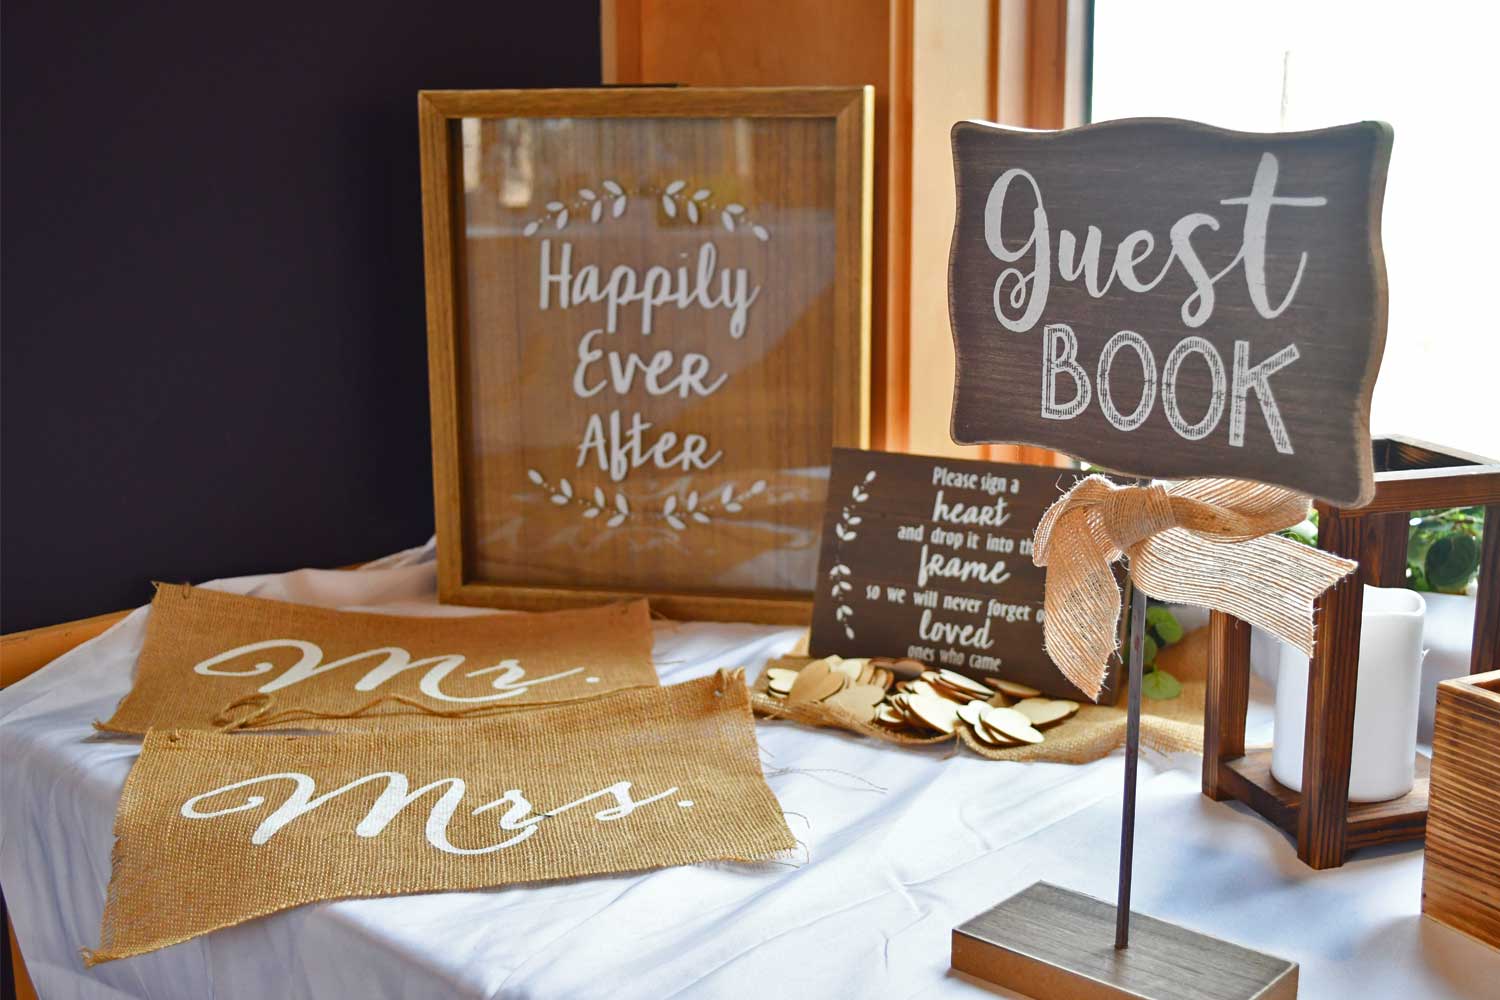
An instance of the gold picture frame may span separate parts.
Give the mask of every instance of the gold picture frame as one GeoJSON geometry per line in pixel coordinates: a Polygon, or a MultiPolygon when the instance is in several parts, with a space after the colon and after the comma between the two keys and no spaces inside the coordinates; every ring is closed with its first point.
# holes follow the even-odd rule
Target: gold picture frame
{"type": "Polygon", "coordinates": [[[868,445],[872,89],[830,88],[614,88],[591,90],[425,91],[419,100],[439,595],[444,602],[528,609],[567,607],[644,595],[669,618],[799,623],[808,620],[831,447],[868,445]]]}

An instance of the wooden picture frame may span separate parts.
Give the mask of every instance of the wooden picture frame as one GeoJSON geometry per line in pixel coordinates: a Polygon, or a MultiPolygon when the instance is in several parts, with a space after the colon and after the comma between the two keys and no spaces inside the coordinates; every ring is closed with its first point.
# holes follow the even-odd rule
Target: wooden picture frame
{"type": "Polygon", "coordinates": [[[872,88],[663,88],[514,91],[423,91],[419,98],[439,596],[445,602],[528,609],[567,607],[644,595],[667,617],[794,623],[808,620],[831,446],[868,443],[871,189],[872,88]]]}

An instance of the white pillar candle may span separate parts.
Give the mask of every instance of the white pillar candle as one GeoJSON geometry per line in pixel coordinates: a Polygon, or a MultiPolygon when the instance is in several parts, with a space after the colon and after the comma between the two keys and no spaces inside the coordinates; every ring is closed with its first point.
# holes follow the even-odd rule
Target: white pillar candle
{"type": "MultiPolygon", "coordinates": [[[[1422,638],[1425,604],[1421,595],[1408,589],[1365,587],[1359,656],[1349,797],[1354,802],[1378,802],[1405,796],[1413,786],[1422,658],[1422,638]]],[[[1283,644],[1276,688],[1275,722],[1271,772],[1277,781],[1295,791],[1302,791],[1309,658],[1293,647],[1283,644]]]]}

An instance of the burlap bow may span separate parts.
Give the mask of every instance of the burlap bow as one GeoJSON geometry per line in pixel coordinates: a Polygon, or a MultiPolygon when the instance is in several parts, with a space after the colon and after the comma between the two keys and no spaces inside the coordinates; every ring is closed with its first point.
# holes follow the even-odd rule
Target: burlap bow
{"type": "Polygon", "coordinates": [[[1109,564],[1128,555],[1131,579],[1144,593],[1163,601],[1202,606],[1226,612],[1268,631],[1312,655],[1314,599],[1357,567],[1357,563],[1270,533],[1302,521],[1311,505],[1307,497],[1283,488],[1239,480],[1201,479],[1120,487],[1101,476],[1091,474],[1047,509],[1034,534],[1034,564],[1046,567],[1044,637],[1047,652],[1069,680],[1092,697],[1097,697],[1115,641],[1122,599],[1109,564]]]}

